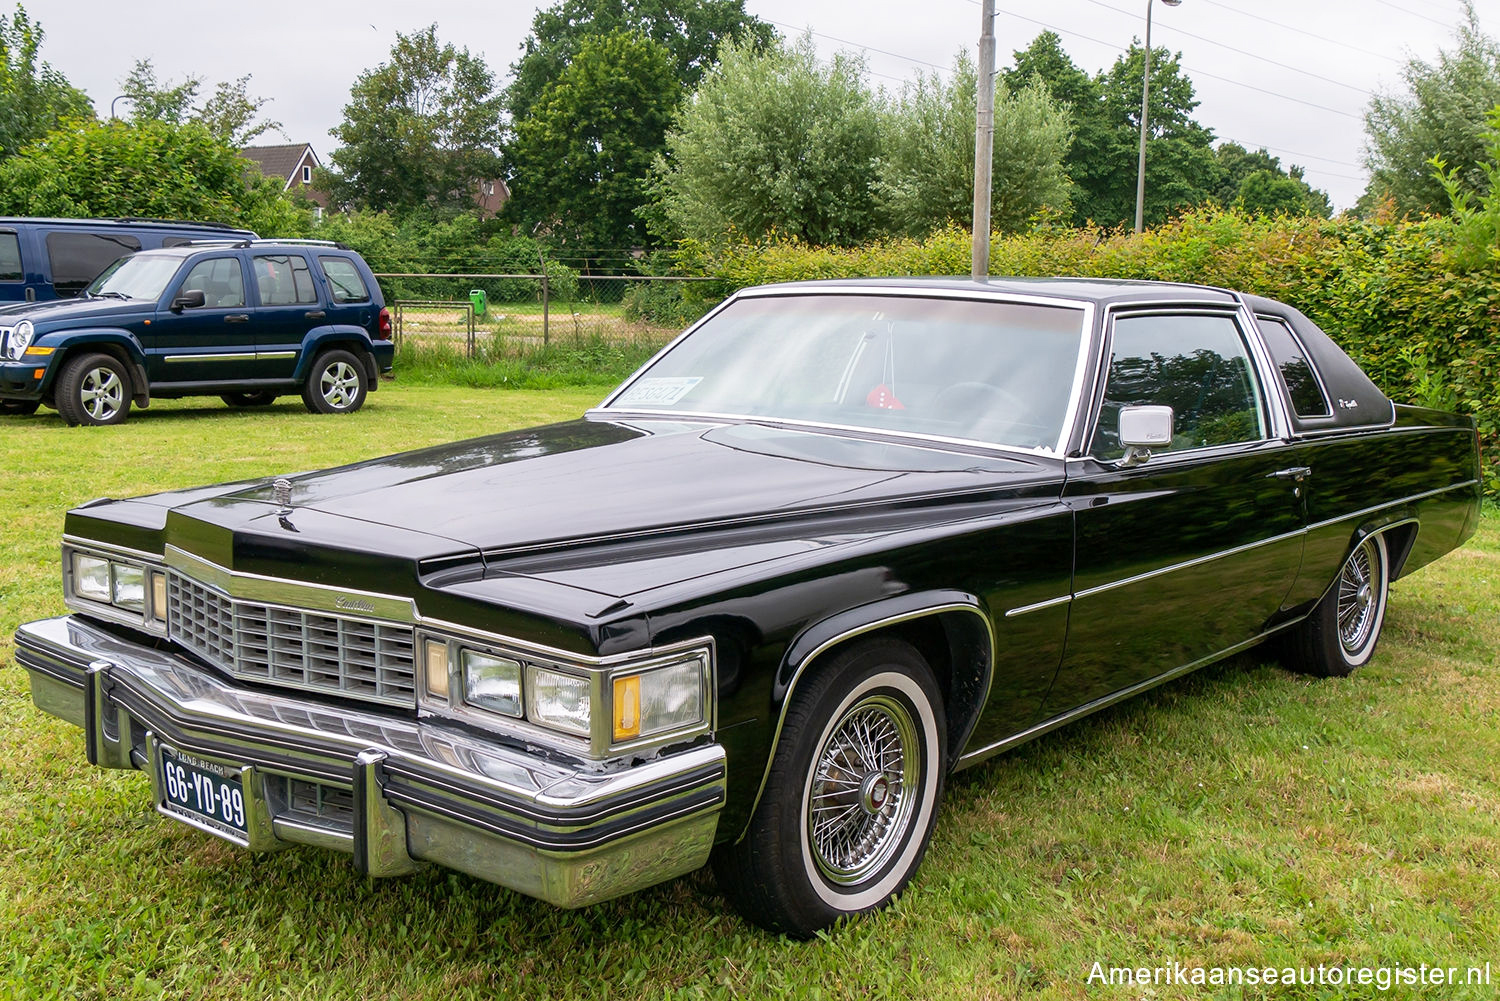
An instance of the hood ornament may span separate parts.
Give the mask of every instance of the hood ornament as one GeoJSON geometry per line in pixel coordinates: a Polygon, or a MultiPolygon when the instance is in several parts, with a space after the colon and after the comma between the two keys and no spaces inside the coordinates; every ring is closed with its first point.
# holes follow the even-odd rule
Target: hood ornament
{"type": "Polygon", "coordinates": [[[291,500],[292,483],[289,479],[282,477],[275,480],[272,487],[272,503],[278,506],[278,516],[284,517],[292,513],[291,500]]]}

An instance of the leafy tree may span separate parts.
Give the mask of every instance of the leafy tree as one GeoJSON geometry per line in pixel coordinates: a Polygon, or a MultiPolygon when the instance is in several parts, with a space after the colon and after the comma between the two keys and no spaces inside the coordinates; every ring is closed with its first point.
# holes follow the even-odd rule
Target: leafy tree
{"type": "MultiPolygon", "coordinates": [[[[936,75],[920,74],[885,111],[885,132],[877,188],[885,223],[896,234],[920,237],[951,223],[970,224],[973,205],[977,69],[967,53],[960,53],[948,84],[936,75]]],[[[1070,185],[1061,164],[1070,142],[1069,114],[1050,98],[1043,84],[1034,81],[1013,95],[1003,92],[996,94],[991,227],[998,232],[1017,231],[1044,208],[1066,217],[1070,185]]]]}
{"type": "Polygon", "coordinates": [[[1219,175],[1213,193],[1215,202],[1226,207],[1237,206],[1253,214],[1277,214],[1331,216],[1332,207],[1326,192],[1313,188],[1304,180],[1302,167],[1295,165],[1284,171],[1278,159],[1263,148],[1252,153],[1235,142],[1224,142],[1214,152],[1219,175]]]}
{"type": "Polygon", "coordinates": [[[342,145],[330,157],[338,173],[330,177],[336,199],[377,210],[401,211],[423,206],[459,209],[471,208],[473,192],[479,182],[500,176],[498,145],[502,100],[496,92],[494,76],[482,59],[450,44],[438,44],[435,24],[411,35],[398,34],[389,61],[361,74],[353,85],[342,123],[331,131],[342,145]]]}
{"type": "Polygon", "coordinates": [[[519,221],[527,232],[547,235],[555,240],[593,248],[637,246],[649,242],[637,210],[648,201],[648,178],[654,157],[661,150],[681,93],[668,48],[636,32],[621,30],[584,39],[562,73],[542,91],[530,114],[516,122],[509,152],[512,180],[507,216],[519,221]]]}
{"type": "Polygon", "coordinates": [[[1366,148],[1363,159],[1372,176],[1359,206],[1368,212],[1379,201],[1390,199],[1398,213],[1442,213],[1450,209],[1450,198],[1427,162],[1434,156],[1442,158],[1461,189],[1482,197],[1488,190],[1488,180],[1480,165],[1485,162],[1486,113],[1500,102],[1500,43],[1482,32],[1471,2],[1464,3],[1465,18],[1456,31],[1456,49],[1440,51],[1436,64],[1412,58],[1401,71],[1406,92],[1375,95],[1365,115],[1366,148]]]}
{"type": "Polygon", "coordinates": [[[139,123],[87,121],[52,133],[0,164],[0,214],[71,217],[141,216],[200,220],[245,226],[269,236],[302,236],[308,231],[307,215],[281,194],[279,182],[246,173],[246,163],[231,145],[198,122],[173,123],[157,121],[139,123]]]}
{"type": "Polygon", "coordinates": [[[720,46],[731,38],[745,40],[757,47],[769,46],[776,36],[773,26],[745,13],[744,0],[563,0],[535,14],[531,33],[523,43],[524,56],[512,66],[514,78],[506,93],[506,106],[514,123],[524,119],[549,85],[558,79],[578,53],[585,40],[623,30],[637,32],[665,46],[668,51],[675,76],[686,93],[695,90],[707,70],[715,64],[720,46]]]}
{"type": "Polygon", "coordinates": [[[241,147],[267,132],[281,131],[281,122],[258,118],[269,99],[251,96],[248,92],[250,74],[231,82],[219,82],[211,96],[195,106],[203,84],[202,77],[190,76],[180,83],[159,80],[149,58],[136,61],[131,71],[121,83],[122,96],[130,100],[130,120],[136,123],[160,120],[174,125],[192,121],[199,122],[234,146],[241,147]]]}
{"type": "Polygon", "coordinates": [[[875,233],[877,216],[874,194],[881,129],[880,115],[865,80],[863,59],[842,52],[821,68],[810,36],[804,36],[793,46],[778,45],[758,53],[750,43],[724,45],[719,66],[709,73],[667,138],[667,155],[656,160],[656,190],[660,197],[660,217],[654,224],[673,235],[713,242],[734,234],[756,240],[778,232],[820,245],[855,245],[875,233]]]}
{"type": "Polygon", "coordinates": [[[18,4],[12,17],[0,16],[0,158],[12,156],[71,118],[92,118],[95,113],[86,95],[71,84],[47,63],[38,61],[38,54],[45,35],[40,23],[31,20],[23,6],[18,4]]]}

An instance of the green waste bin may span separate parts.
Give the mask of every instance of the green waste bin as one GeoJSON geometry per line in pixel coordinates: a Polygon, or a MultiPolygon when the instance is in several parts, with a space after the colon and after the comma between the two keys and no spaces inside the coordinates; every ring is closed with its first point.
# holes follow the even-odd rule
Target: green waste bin
{"type": "Polygon", "coordinates": [[[471,289],[469,296],[475,315],[482,317],[486,314],[487,306],[487,298],[485,290],[481,289],[471,289]]]}

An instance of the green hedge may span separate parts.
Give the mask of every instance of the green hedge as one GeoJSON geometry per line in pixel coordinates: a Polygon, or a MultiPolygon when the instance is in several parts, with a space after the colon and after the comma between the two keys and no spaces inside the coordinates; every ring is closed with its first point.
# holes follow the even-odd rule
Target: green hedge
{"type": "MultiPolygon", "coordinates": [[[[1339,220],[1250,217],[1231,211],[1204,209],[1140,235],[1091,230],[1058,230],[999,237],[992,242],[992,275],[1079,276],[1196,282],[1256,293],[1294,305],[1316,321],[1396,400],[1451,409],[1476,416],[1483,438],[1486,491],[1491,498],[1500,498],[1500,270],[1492,266],[1467,269],[1456,264],[1457,227],[1447,218],[1391,223],[1339,220]]],[[[683,272],[721,278],[720,294],[753,284],[872,275],[967,275],[970,264],[970,234],[954,227],[922,241],[903,240],[846,249],[810,247],[793,242],[723,248],[685,245],[679,259],[683,272]]]]}

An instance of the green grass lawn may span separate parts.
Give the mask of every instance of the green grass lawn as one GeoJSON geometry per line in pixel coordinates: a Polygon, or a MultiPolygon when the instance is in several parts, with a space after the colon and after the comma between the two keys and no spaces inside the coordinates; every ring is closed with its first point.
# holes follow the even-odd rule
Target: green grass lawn
{"type": "Polygon", "coordinates": [[[1469,546],[1396,585],[1376,660],[1349,680],[1313,681],[1284,672],[1259,652],[1203,670],[955,778],[926,862],[907,894],[890,910],[806,945],[766,936],[729,913],[706,872],[582,911],[567,912],[435,867],[405,880],[366,881],[343,855],[308,848],[256,857],[152,813],[145,774],[99,771],[84,764],[82,732],[33,709],[9,639],[19,621],[62,612],[57,551],[65,507],[88,499],[309,469],[470,435],[574,416],[603,396],[604,388],[532,392],[401,385],[398,381],[349,418],[315,418],[290,399],[262,412],[229,411],[216,401],[165,402],[115,428],[66,428],[54,414],[0,419],[11,470],[0,486],[0,998],[392,998],[593,997],[1494,998],[1500,987],[1119,988],[1088,982],[1092,966],[1140,966],[1484,965],[1500,972],[1500,518],[1490,512],[1469,546]]]}

